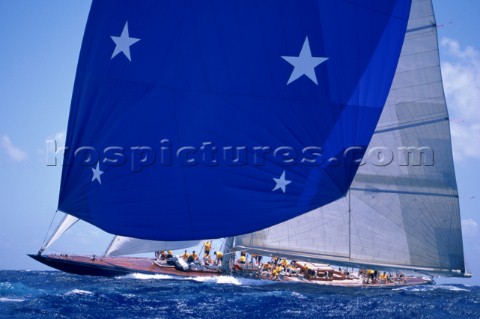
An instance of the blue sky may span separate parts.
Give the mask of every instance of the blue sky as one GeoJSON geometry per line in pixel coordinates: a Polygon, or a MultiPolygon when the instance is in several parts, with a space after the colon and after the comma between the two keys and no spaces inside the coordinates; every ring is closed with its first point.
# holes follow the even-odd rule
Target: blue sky
{"type": "MultiPolygon", "coordinates": [[[[84,29],[91,1],[53,0],[40,1],[30,0],[12,1],[0,0],[0,37],[2,41],[0,54],[0,247],[2,254],[0,269],[47,269],[24,255],[38,250],[45,236],[57,206],[61,167],[46,166],[46,139],[64,139],[76,66],[84,29]]],[[[480,53],[480,23],[477,16],[480,11],[480,0],[433,0],[439,27],[440,48],[445,89],[450,113],[457,180],[460,196],[465,253],[468,265],[477,277],[467,281],[454,281],[470,284],[480,284],[480,193],[478,185],[480,178],[480,53]]],[[[77,225],[54,247],[57,252],[102,253],[110,237],[101,231],[87,225],[77,225]]]]}

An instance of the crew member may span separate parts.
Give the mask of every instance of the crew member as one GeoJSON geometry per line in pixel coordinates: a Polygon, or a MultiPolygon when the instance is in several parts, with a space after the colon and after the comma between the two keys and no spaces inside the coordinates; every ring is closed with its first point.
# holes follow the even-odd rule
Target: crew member
{"type": "Polygon", "coordinates": [[[188,264],[192,263],[196,261],[198,257],[195,251],[193,251],[191,255],[190,254],[187,260],[187,262],[188,264]]]}
{"type": "Polygon", "coordinates": [[[205,255],[209,256],[211,248],[211,243],[212,242],[208,241],[204,244],[205,255]]]}
{"type": "Polygon", "coordinates": [[[166,252],[165,251],[161,251],[160,254],[160,260],[166,260],[166,252]]]}
{"type": "Polygon", "coordinates": [[[221,252],[214,252],[215,257],[216,256],[215,263],[218,267],[219,266],[222,264],[223,260],[223,253],[221,252]]]}
{"type": "Polygon", "coordinates": [[[187,251],[186,249],[184,253],[181,257],[185,260],[188,260],[189,256],[188,252],[187,251]]]}
{"type": "Polygon", "coordinates": [[[205,253],[203,259],[204,263],[206,266],[210,265],[212,261],[211,260],[210,256],[205,253]]]}

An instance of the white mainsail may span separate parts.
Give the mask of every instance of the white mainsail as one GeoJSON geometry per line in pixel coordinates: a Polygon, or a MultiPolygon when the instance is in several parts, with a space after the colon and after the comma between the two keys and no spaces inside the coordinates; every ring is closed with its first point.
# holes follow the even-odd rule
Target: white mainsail
{"type": "Polygon", "coordinates": [[[144,253],[165,250],[175,250],[187,248],[199,245],[202,242],[197,240],[189,241],[162,241],[144,240],[135,238],[120,236],[115,236],[107,249],[105,253],[106,256],[118,256],[131,254],[144,253]]]}
{"type": "Polygon", "coordinates": [[[447,275],[461,275],[465,272],[458,195],[454,171],[448,115],[441,77],[436,26],[431,0],[413,0],[406,37],[392,87],[382,115],[361,166],[346,197],[328,205],[288,221],[258,232],[236,237],[236,247],[266,254],[276,254],[298,259],[327,261],[333,263],[351,265],[368,265],[417,270],[431,273],[447,275]]]}

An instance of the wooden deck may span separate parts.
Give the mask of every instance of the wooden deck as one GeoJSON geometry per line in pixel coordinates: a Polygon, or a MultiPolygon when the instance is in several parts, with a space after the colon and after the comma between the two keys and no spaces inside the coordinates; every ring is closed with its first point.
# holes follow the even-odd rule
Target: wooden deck
{"type": "Polygon", "coordinates": [[[186,277],[211,276],[217,276],[221,275],[221,271],[213,269],[182,271],[177,270],[174,266],[166,265],[158,265],[153,262],[153,259],[146,258],[124,257],[97,257],[69,255],[28,255],[31,257],[49,266],[66,272],[84,275],[113,276],[124,275],[134,273],[172,275],[186,277]]]}
{"type": "MultiPolygon", "coordinates": [[[[68,255],[28,255],[31,257],[51,267],[67,272],[82,275],[105,276],[109,277],[126,275],[134,273],[170,275],[185,277],[198,277],[219,276],[223,274],[219,269],[210,269],[181,271],[170,265],[162,265],[152,259],[137,257],[99,257],[68,255]]],[[[321,278],[307,278],[303,276],[284,275],[274,279],[267,276],[257,275],[252,277],[252,275],[258,271],[260,267],[246,268],[233,270],[233,276],[256,278],[265,280],[304,283],[330,286],[349,287],[355,287],[390,288],[417,285],[433,284],[429,278],[407,276],[400,282],[380,284],[382,283],[369,284],[365,284],[362,279],[357,276],[347,278],[338,276],[324,280],[321,278]]],[[[316,269],[318,271],[326,270],[334,272],[332,268],[323,266],[316,269]]],[[[309,267],[312,268],[317,265],[310,264],[309,267]]]]}

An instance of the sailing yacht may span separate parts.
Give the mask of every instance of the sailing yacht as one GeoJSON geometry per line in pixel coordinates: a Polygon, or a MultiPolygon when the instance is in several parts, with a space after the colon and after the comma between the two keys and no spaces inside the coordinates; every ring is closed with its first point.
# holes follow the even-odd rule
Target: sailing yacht
{"type": "MultiPolygon", "coordinates": [[[[378,1],[297,1],[269,2],[244,1],[238,6],[212,1],[203,9],[200,4],[169,4],[165,14],[174,14],[176,29],[156,37],[162,37],[160,62],[151,68],[156,74],[134,69],[136,59],[149,59],[159,47],[158,42],[145,44],[149,49],[143,53],[135,48],[149,39],[134,31],[134,18],[142,15],[147,22],[154,6],[166,6],[161,2],[144,2],[149,9],[122,7],[111,16],[122,31],[118,37],[102,17],[109,1],[93,2],[79,63],[66,143],[74,149],[86,143],[96,146],[111,142],[123,144],[147,136],[155,138],[173,130],[176,136],[175,140],[162,141],[162,156],[171,154],[170,145],[186,141],[202,146],[201,139],[210,138],[223,142],[241,141],[249,149],[268,142],[277,145],[322,145],[324,163],[314,161],[311,165],[281,165],[266,157],[264,165],[240,165],[223,166],[211,159],[208,165],[153,165],[149,148],[132,150],[135,175],[121,166],[107,165],[105,160],[89,166],[65,165],[62,176],[59,209],[68,215],[34,258],[54,268],[81,274],[117,275],[139,271],[158,271],[152,263],[136,267],[134,262],[116,264],[111,257],[75,259],[41,254],[79,218],[118,236],[111,243],[131,243],[134,250],[124,250],[124,254],[158,250],[177,241],[179,250],[201,239],[228,237],[226,256],[235,250],[314,263],[320,262],[349,267],[412,271],[430,275],[469,277],[465,270],[458,198],[452,154],[449,121],[440,71],[436,25],[431,0],[408,1],[383,1],[380,9],[378,1]],[[183,226],[160,232],[155,226],[160,219],[166,219],[168,224],[183,226]],[[288,51],[289,44],[301,33],[303,38],[297,51],[288,51]],[[257,77],[250,74],[259,68],[254,59],[264,62],[267,69],[257,77]],[[262,45],[263,51],[244,51],[243,46],[262,45]],[[93,70],[101,58],[108,60],[110,66],[93,70]],[[112,98],[112,91],[127,90],[128,95],[112,98]],[[125,125],[133,125],[137,130],[125,132],[125,125]],[[188,60],[200,56],[203,65],[188,60]],[[174,66],[164,62],[175,57],[174,66]],[[279,78],[284,82],[280,89],[276,87],[279,78]],[[110,35],[114,43],[103,44],[110,35]],[[241,82],[223,83],[233,78],[241,82]]],[[[167,22],[158,18],[158,30],[168,29],[167,22]]]]}

